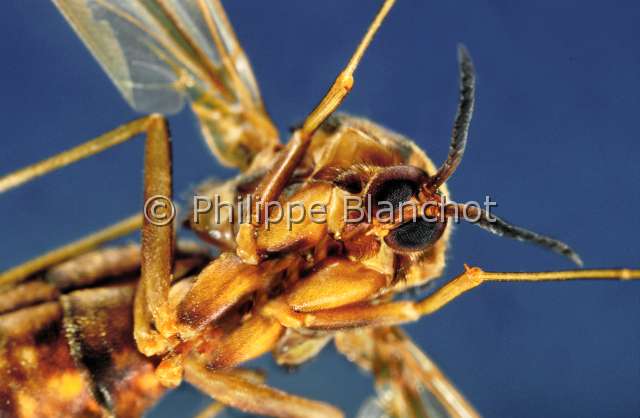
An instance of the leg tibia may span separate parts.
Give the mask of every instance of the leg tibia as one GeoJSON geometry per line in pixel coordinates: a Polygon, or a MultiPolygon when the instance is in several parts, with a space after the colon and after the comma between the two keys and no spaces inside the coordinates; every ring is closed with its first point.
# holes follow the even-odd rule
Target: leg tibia
{"type": "Polygon", "coordinates": [[[190,357],[186,362],[185,367],[185,376],[188,382],[213,398],[224,404],[250,413],[274,417],[301,418],[340,418],[344,415],[336,408],[327,404],[291,395],[263,384],[256,383],[233,371],[213,371],[190,357]]]}

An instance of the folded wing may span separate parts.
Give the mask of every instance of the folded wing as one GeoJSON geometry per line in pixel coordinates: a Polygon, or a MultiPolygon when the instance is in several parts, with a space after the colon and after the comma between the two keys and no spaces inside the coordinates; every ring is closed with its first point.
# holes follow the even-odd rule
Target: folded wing
{"type": "Polygon", "coordinates": [[[207,144],[224,165],[247,167],[257,152],[278,141],[277,133],[265,110],[255,78],[248,60],[240,46],[219,0],[53,0],[56,5],[104,69],[131,107],[137,111],[146,113],[155,112],[170,114],[180,111],[188,100],[199,119],[207,144]]]}

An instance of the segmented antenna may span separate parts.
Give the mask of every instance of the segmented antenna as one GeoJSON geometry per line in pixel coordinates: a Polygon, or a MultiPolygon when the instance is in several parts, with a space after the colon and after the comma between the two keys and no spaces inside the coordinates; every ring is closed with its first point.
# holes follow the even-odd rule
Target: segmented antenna
{"type": "Polygon", "coordinates": [[[460,163],[464,153],[467,141],[469,127],[473,112],[475,99],[475,70],[469,53],[464,45],[458,45],[458,56],[460,76],[460,94],[457,113],[455,119],[452,131],[450,147],[447,159],[439,169],[435,175],[429,180],[425,186],[427,190],[433,193],[452,175],[460,163]]]}
{"type": "MultiPolygon", "coordinates": [[[[560,241],[517,226],[513,225],[494,215],[488,213],[480,208],[473,206],[467,206],[462,204],[453,205],[457,213],[461,212],[466,214],[471,219],[464,219],[495,235],[512,238],[517,240],[534,244],[562,255],[568,258],[578,266],[582,266],[583,263],[579,255],[565,243],[560,241]]],[[[453,213],[448,209],[447,214],[451,216],[453,213]]]]}

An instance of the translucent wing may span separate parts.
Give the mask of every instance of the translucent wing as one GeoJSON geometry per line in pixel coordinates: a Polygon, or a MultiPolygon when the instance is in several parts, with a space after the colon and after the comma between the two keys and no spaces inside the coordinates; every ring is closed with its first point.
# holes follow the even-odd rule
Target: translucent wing
{"type": "Polygon", "coordinates": [[[402,417],[439,418],[480,418],[475,410],[429,358],[412,342],[406,334],[396,327],[383,327],[375,329],[363,329],[340,333],[335,339],[338,349],[363,368],[373,373],[376,384],[376,395],[366,400],[358,412],[357,418],[398,418],[402,417]]]}
{"type": "MultiPolygon", "coordinates": [[[[384,389],[378,389],[378,395],[369,397],[361,406],[355,418],[395,418],[403,416],[390,411],[390,406],[394,401],[398,402],[399,396],[405,397],[408,395],[404,393],[397,393],[392,389],[388,387],[384,389]]],[[[419,397],[414,400],[412,413],[414,417],[435,418],[450,418],[459,415],[452,415],[448,413],[431,393],[423,390],[418,393],[419,397]]]]}
{"type": "Polygon", "coordinates": [[[208,145],[224,164],[233,166],[246,167],[256,153],[267,145],[277,142],[277,133],[265,111],[257,84],[249,63],[237,40],[219,0],[52,0],[96,58],[132,108],[141,112],[175,113],[181,109],[188,100],[199,119],[208,145]]]}

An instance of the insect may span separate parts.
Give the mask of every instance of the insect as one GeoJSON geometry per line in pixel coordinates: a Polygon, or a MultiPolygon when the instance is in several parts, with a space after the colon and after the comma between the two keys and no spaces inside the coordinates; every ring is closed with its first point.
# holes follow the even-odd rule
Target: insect
{"type": "MultiPolygon", "coordinates": [[[[208,218],[188,223],[205,241],[219,247],[223,253],[213,261],[196,248],[177,248],[172,271],[172,228],[145,220],[141,254],[137,248],[106,249],[80,256],[87,248],[139,227],[139,216],[13,270],[1,277],[7,287],[3,323],[5,372],[9,373],[2,391],[8,414],[135,416],[162,391],[161,386],[173,386],[183,377],[222,403],[260,414],[295,416],[339,416],[334,407],[284,394],[263,385],[261,376],[235,367],[251,358],[272,350],[278,363],[293,365],[305,361],[332,339],[350,359],[376,375],[382,405],[390,416],[421,415],[421,409],[443,409],[451,416],[474,416],[474,410],[395,325],[435,310],[482,280],[525,280],[585,278],[637,278],[638,271],[583,271],[540,274],[486,273],[473,268],[418,303],[390,300],[395,294],[435,278],[442,270],[450,223],[374,221],[348,225],[339,210],[325,224],[305,223],[286,228],[286,222],[264,229],[260,218],[239,225],[208,218]],[[57,375],[37,366],[37,359],[58,360],[57,375]],[[143,267],[141,283],[133,290],[139,264],[143,267]]],[[[461,49],[461,101],[449,159],[438,169],[410,142],[367,121],[342,115],[327,119],[351,87],[353,71],[371,37],[392,3],[387,1],[355,55],[326,97],[283,147],[260,102],[255,82],[218,2],[126,2],[122,3],[62,1],[57,3],[131,103],[139,111],[172,112],[186,96],[200,121],[205,139],[222,162],[242,169],[242,175],[226,183],[204,186],[201,195],[255,195],[257,203],[283,200],[326,203],[330,213],[347,195],[371,197],[371,203],[437,200],[449,193],[442,184],[460,162],[473,103],[474,73],[468,53],[461,49]]],[[[140,133],[147,132],[145,202],[155,196],[171,197],[167,130],[162,117],[154,115],[129,124],[63,156],[2,178],[3,190],[140,133]]],[[[576,255],[562,243],[481,217],[480,226],[536,242],[576,259],[576,255]]],[[[364,410],[381,415],[374,402],[364,410]]]]}

